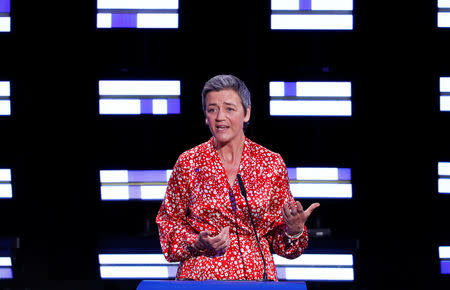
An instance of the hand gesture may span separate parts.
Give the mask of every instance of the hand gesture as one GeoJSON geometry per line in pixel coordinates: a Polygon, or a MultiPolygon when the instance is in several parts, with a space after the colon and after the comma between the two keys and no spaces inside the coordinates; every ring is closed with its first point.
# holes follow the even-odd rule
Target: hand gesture
{"type": "Polygon", "coordinates": [[[200,232],[196,239],[195,247],[201,251],[212,251],[219,255],[223,255],[226,251],[230,243],[229,234],[229,226],[222,228],[221,232],[214,237],[208,230],[200,232]]]}
{"type": "Polygon", "coordinates": [[[313,210],[321,205],[318,203],[314,203],[304,210],[300,202],[296,201],[295,203],[288,203],[283,206],[282,211],[283,218],[285,223],[287,227],[287,234],[292,235],[298,234],[302,232],[306,221],[311,214],[313,210]]]}

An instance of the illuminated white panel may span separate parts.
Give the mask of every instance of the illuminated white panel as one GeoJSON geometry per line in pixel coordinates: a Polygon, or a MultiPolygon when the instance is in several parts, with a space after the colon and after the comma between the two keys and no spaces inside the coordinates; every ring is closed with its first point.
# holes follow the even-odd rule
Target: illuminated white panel
{"type": "Polygon", "coordinates": [[[305,100],[304,101],[298,100],[270,100],[270,115],[275,116],[351,116],[352,112],[352,105],[351,101],[335,101],[325,100],[321,101],[319,100],[315,101],[305,100]]]}
{"type": "Polygon", "coordinates": [[[100,266],[100,272],[101,278],[131,278],[135,279],[152,278],[160,278],[164,279],[169,277],[169,270],[167,266],[100,266]]]}
{"type": "Polygon", "coordinates": [[[440,80],[440,91],[443,92],[450,92],[450,77],[441,77],[440,80]]]}
{"type": "Polygon", "coordinates": [[[107,264],[111,265],[116,264],[122,265],[129,264],[136,264],[134,265],[143,264],[157,264],[161,265],[168,264],[174,264],[167,262],[163,254],[99,254],[99,264],[107,264]]]}
{"type": "MultiPolygon", "coordinates": [[[[280,277],[289,280],[326,280],[349,281],[353,280],[353,255],[349,254],[304,254],[298,258],[289,260],[274,254],[274,260],[280,277]],[[301,279],[296,273],[302,269],[317,269],[320,273],[317,272],[303,271],[304,275],[301,279]]],[[[167,262],[162,254],[100,254],[99,258],[101,277],[106,278],[160,278],[165,279],[170,278],[174,278],[179,263],[171,263],[167,262]],[[154,274],[149,272],[154,270],[154,274]]]]}
{"type": "Polygon", "coordinates": [[[450,162],[439,162],[438,165],[438,174],[441,175],[445,175],[450,176],[450,162]]]}
{"type": "Polygon", "coordinates": [[[450,8],[450,0],[438,0],[438,7],[441,8],[450,8]]]}
{"type": "Polygon", "coordinates": [[[271,3],[271,9],[274,10],[299,10],[300,8],[300,1],[298,0],[272,0],[271,3]]]}
{"type": "Polygon", "coordinates": [[[284,82],[270,82],[269,87],[269,92],[270,96],[285,96],[284,82]]]}
{"type": "Polygon", "coordinates": [[[100,9],[178,9],[178,0],[97,0],[97,8],[100,9]]]}
{"type": "Polygon", "coordinates": [[[450,193],[450,178],[439,178],[438,183],[438,192],[441,193],[446,193],[446,194],[450,193]]]}
{"type": "MultiPolygon", "coordinates": [[[[441,77],[440,80],[440,90],[441,94],[440,99],[440,110],[443,111],[450,111],[450,96],[446,95],[443,95],[443,93],[449,94],[450,92],[450,77],[441,77]]],[[[448,27],[450,27],[450,22],[449,23],[448,27]]],[[[449,22],[450,20],[450,18],[449,16],[449,22]]]]}
{"type": "Polygon", "coordinates": [[[107,200],[163,200],[166,192],[167,184],[173,170],[100,170],[101,193],[102,199],[107,200]]]}
{"type": "Polygon", "coordinates": [[[141,114],[141,103],[139,99],[103,99],[99,99],[99,108],[100,114],[141,114]]]}
{"type": "Polygon", "coordinates": [[[351,97],[351,82],[297,82],[297,96],[314,97],[351,97]]]}
{"type": "Polygon", "coordinates": [[[164,198],[167,186],[165,185],[152,185],[150,186],[142,186],[141,189],[141,196],[143,200],[163,200],[164,198]]]}
{"type": "Polygon", "coordinates": [[[0,169],[0,182],[10,182],[11,180],[11,170],[9,169],[0,169]]]}
{"type": "Polygon", "coordinates": [[[441,96],[440,101],[440,110],[443,111],[450,111],[450,96],[441,96]]]}
{"type": "Polygon", "coordinates": [[[2,96],[6,97],[10,96],[10,82],[8,81],[0,81],[0,96],[2,96]]]}
{"type": "Polygon", "coordinates": [[[12,198],[12,188],[11,184],[0,184],[0,198],[12,198]]]}
{"type": "Polygon", "coordinates": [[[111,28],[112,24],[112,14],[110,13],[98,13],[97,16],[97,28],[111,28]]]}
{"type": "Polygon", "coordinates": [[[129,188],[127,185],[113,186],[107,185],[109,186],[101,186],[101,199],[104,200],[128,200],[129,198],[129,188]]]}
{"type": "Polygon", "coordinates": [[[298,14],[272,14],[271,17],[271,29],[278,30],[347,30],[353,30],[353,15],[336,15],[298,14]]]}
{"type": "Polygon", "coordinates": [[[178,9],[179,7],[178,0],[98,0],[97,5],[97,28],[150,28],[157,29],[161,28],[168,29],[175,29],[179,27],[178,18],[178,9]]]}
{"type": "Polygon", "coordinates": [[[107,182],[128,182],[128,171],[126,170],[101,170],[100,173],[100,182],[104,183],[107,182]]]}
{"type": "Polygon", "coordinates": [[[440,246],[439,249],[439,258],[442,259],[450,259],[450,246],[440,246]]]}
{"type": "Polygon", "coordinates": [[[312,168],[302,167],[301,168],[297,168],[297,180],[339,180],[338,172],[338,168],[320,168],[316,167],[312,168]]]}
{"type": "Polygon", "coordinates": [[[106,81],[102,80],[104,81],[99,81],[99,94],[105,96],[140,96],[138,95],[147,96],[157,96],[161,95],[168,96],[176,96],[180,95],[180,81],[114,81],[106,81]]]}
{"type": "Polygon", "coordinates": [[[353,0],[311,0],[311,10],[333,10],[338,11],[353,10],[353,0]]]}
{"type": "Polygon", "coordinates": [[[166,181],[168,182],[172,174],[173,170],[167,170],[166,173],[166,181]]]}
{"type": "Polygon", "coordinates": [[[293,280],[326,281],[354,281],[354,272],[353,268],[333,268],[323,267],[325,268],[317,267],[286,267],[285,270],[285,278],[288,280],[293,280]]]}
{"type": "Polygon", "coordinates": [[[172,13],[148,13],[144,14],[137,14],[137,28],[178,28],[178,14],[172,13]]]}
{"type": "Polygon", "coordinates": [[[283,257],[274,254],[273,256],[275,264],[278,266],[282,265],[285,266],[303,266],[307,265],[320,266],[353,266],[353,254],[303,254],[299,257],[295,259],[287,259],[283,257]]]}
{"type": "Polygon", "coordinates": [[[11,102],[8,100],[0,100],[0,115],[11,115],[11,102]]]}
{"type": "Polygon", "coordinates": [[[0,32],[10,32],[11,30],[11,18],[9,17],[0,17],[0,32]]]}
{"type": "Polygon", "coordinates": [[[450,162],[438,162],[438,173],[439,177],[438,182],[438,192],[444,194],[450,194],[450,162]]]}
{"type": "Polygon", "coordinates": [[[167,100],[163,99],[153,99],[153,114],[167,114],[167,100]]]}
{"type": "Polygon", "coordinates": [[[345,184],[337,184],[315,183],[290,183],[290,187],[292,194],[295,198],[352,198],[352,185],[344,183],[345,184]]]}
{"type": "Polygon", "coordinates": [[[0,169],[0,198],[12,198],[12,194],[11,175],[11,170],[9,169],[0,169]]]}
{"type": "Polygon", "coordinates": [[[121,81],[99,81],[99,99],[100,114],[180,114],[180,100],[181,88],[180,81],[137,81],[139,80],[121,81]]]}
{"type": "Polygon", "coordinates": [[[10,257],[0,257],[0,267],[10,267],[12,266],[12,262],[10,257]]]}

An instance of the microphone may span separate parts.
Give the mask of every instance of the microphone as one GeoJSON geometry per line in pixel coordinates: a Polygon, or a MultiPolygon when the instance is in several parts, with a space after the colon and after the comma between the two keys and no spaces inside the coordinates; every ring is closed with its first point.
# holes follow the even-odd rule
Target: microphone
{"type": "Polygon", "coordinates": [[[244,196],[250,217],[251,223],[254,231],[258,246],[261,256],[263,263],[263,268],[264,272],[263,275],[263,279],[264,281],[268,281],[266,269],[266,264],[264,256],[261,247],[259,238],[256,229],[253,219],[252,215],[247,198],[247,195],[245,187],[242,179],[240,175],[241,174],[237,174],[237,177],[241,193],[244,196]]]}

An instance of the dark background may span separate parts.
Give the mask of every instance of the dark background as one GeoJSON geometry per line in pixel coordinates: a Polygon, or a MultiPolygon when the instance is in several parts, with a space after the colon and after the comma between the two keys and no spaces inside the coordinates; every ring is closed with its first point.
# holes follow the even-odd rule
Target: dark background
{"type": "MultiPolygon", "coordinates": [[[[14,252],[14,281],[0,281],[0,289],[134,289],[138,281],[103,281],[99,279],[97,255],[99,241],[106,236],[135,237],[144,230],[146,218],[155,218],[159,202],[100,202],[99,169],[160,169],[172,167],[180,153],[208,139],[211,134],[204,123],[200,94],[204,82],[216,74],[232,73],[244,80],[252,93],[252,120],[246,134],[253,140],[281,154],[289,167],[321,165],[352,168],[354,195],[353,200],[324,200],[309,222],[311,227],[331,228],[332,235],[324,240],[311,242],[332,248],[341,241],[354,241],[355,281],[351,283],[308,283],[312,289],[445,289],[449,287],[449,277],[440,275],[437,246],[450,244],[449,217],[450,199],[437,193],[437,161],[450,161],[450,143],[447,139],[450,115],[439,111],[439,76],[450,76],[449,29],[436,29],[436,0],[417,3],[366,1],[354,1],[354,31],[270,31],[270,1],[180,1],[180,30],[96,30],[96,1],[44,2],[12,1],[12,33],[0,34],[0,79],[12,81],[12,116],[0,117],[0,168],[12,168],[14,199],[0,201],[0,237],[19,237],[20,245],[14,252]],[[98,83],[99,79],[165,79],[182,80],[181,114],[173,116],[98,116],[98,83]],[[268,83],[275,80],[284,81],[315,80],[344,80],[352,82],[353,117],[269,117],[268,83]]],[[[151,224],[150,237],[157,243],[156,225],[151,224]]]]}

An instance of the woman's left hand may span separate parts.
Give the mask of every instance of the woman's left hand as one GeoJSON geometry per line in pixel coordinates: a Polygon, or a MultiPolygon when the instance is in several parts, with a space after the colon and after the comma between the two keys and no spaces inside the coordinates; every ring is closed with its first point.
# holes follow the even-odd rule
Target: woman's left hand
{"type": "Polygon", "coordinates": [[[313,210],[320,206],[320,203],[314,203],[304,210],[300,202],[296,201],[295,203],[289,203],[284,205],[282,209],[282,213],[284,221],[287,227],[287,234],[292,235],[296,235],[302,232],[306,221],[311,214],[313,210]]]}

